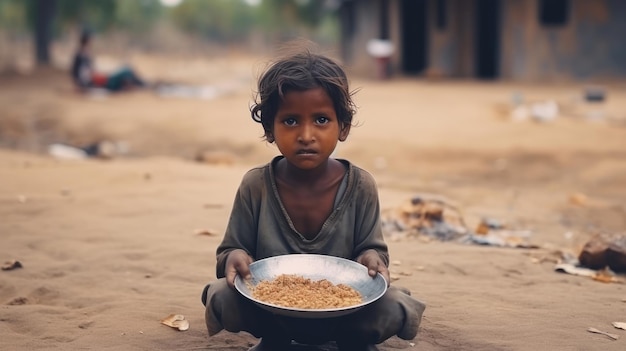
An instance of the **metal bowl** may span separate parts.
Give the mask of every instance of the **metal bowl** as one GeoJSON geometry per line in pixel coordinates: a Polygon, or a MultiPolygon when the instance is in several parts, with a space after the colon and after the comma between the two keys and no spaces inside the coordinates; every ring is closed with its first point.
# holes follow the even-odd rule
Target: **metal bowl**
{"type": "Polygon", "coordinates": [[[342,316],[356,311],[380,298],[385,292],[387,288],[387,283],[382,275],[378,274],[374,277],[369,276],[367,268],[357,262],[332,256],[312,254],[293,254],[271,257],[253,262],[249,267],[253,278],[245,282],[238,274],[235,279],[235,287],[241,294],[266,310],[281,315],[302,318],[325,318],[342,316]],[[261,280],[272,280],[282,274],[295,274],[313,280],[319,280],[326,279],[334,284],[345,284],[357,290],[363,297],[362,303],[347,307],[324,309],[306,309],[285,307],[272,304],[255,299],[252,295],[251,288],[255,287],[261,280]]]}

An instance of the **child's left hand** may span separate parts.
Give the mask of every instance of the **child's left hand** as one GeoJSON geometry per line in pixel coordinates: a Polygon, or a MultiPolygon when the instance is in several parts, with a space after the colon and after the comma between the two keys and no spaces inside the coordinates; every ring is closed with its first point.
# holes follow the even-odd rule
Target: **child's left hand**
{"type": "Polygon", "coordinates": [[[388,268],[380,257],[377,251],[372,249],[368,249],[359,256],[357,257],[356,262],[360,263],[368,268],[368,274],[373,277],[378,273],[379,273],[384,277],[389,287],[390,281],[390,276],[388,268]]]}

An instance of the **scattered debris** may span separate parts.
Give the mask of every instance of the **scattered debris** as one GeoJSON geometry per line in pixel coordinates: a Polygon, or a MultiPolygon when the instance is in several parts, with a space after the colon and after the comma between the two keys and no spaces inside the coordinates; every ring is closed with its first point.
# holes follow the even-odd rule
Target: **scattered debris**
{"type": "Polygon", "coordinates": [[[565,273],[573,275],[583,276],[588,277],[592,277],[596,275],[596,271],[588,268],[580,267],[570,263],[562,263],[555,266],[555,272],[565,273]]]}
{"type": "Polygon", "coordinates": [[[59,143],[50,144],[48,147],[48,154],[58,159],[73,160],[80,160],[90,158],[111,159],[117,156],[123,155],[128,153],[130,149],[127,142],[103,140],[82,147],[78,147],[59,143]]]}
{"type": "Polygon", "coordinates": [[[588,332],[595,333],[599,334],[604,335],[614,340],[618,340],[619,338],[619,336],[617,335],[605,332],[592,327],[589,327],[587,330],[588,332]]]}
{"type": "Polygon", "coordinates": [[[578,265],[570,263],[562,263],[555,266],[555,272],[565,273],[573,275],[582,276],[588,277],[596,281],[607,283],[626,283],[625,280],[616,276],[611,272],[607,270],[599,270],[599,271],[583,267],[581,267],[578,265]]]}
{"type": "Polygon", "coordinates": [[[503,247],[524,248],[537,248],[540,246],[530,243],[530,237],[532,236],[532,232],[528,230],[517,230],[509,229],[506,224],[498,220],[491,218],[483,218],[476,228],[475,233],[467,235],[466,241],[477,244],[503,247]]]}
{"type": "Polygon", "coordinates": [[[189,329],[189,323],[182,314],[171,314],[166,317],[160,321],[163,324],[179,330],[180,331],[185,331],[189,329]]]}
{"type": "Polygon", "coordinates": [[[444,241],[456,241],[473,244],[521,248],[539,248],[534,244],[530,243],[531,231],[527,230],[515,230],[508,228],[500,221],[488,218],[484,218],[477,227],[475,233],[468,230],[461,212],[457,206],[451,204],[448,200],[432,195],[419,195],[397,208],[382,211],[382,219],[383,233],[394,241],[401,237],[416,236],[425,243],[433,239],[444,241]]]}
{"type": "Polygon", "coordinates": [[[542,263],[547,262],[557,264],[570,264],[574,266],[578,265],[578,260],[574,252],[566,250],[553,250],[547,253],[543,252],[535,253],[531,252],[527,253],[531,258],[531,262],[536,263],[542,263]]]}
{"type": "Polygon", "coordinates": [[[21,268],[23,268],[22,263],[17,260],[13,260],[9,261],[6,261],[2,267],[2,270],[7,271],[16,269],[21,268]]]}
{"type": "Polygon", "coordinates": [[[538,245],[530,243],[530,237],[532,236],[532,232],[528,230],[504,230],[495,230],[483,235],[479,234],[470,234],[466,237],[466,241],[472,243],[476,244],[503,247],[534,249],[540,248],[538,245]]]}
{"type": "Polygon", "coordinates": [[[387,210],[382,212],[383,230],[388,236],[396,236],[423,235],[445,241],[457,240],[468,232],[461,213],[459,209],[448,201],[440,197],[429,195],[417,195],[397,208],[387,210]]]}

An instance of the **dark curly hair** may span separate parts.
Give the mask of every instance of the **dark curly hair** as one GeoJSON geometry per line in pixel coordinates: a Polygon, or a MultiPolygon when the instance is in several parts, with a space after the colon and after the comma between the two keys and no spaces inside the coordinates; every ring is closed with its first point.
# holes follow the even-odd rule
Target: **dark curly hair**
{"type": "Polygon", "coordinates": [[[341,129],[352,125],[352,119],[357,110],[352,98],[353,92],[350,91],[346,73],[338,63],[323,55],[313,53],[308,50],[304,51],[281,58],[270,64],[269,68],[259,78],[257,91],[254,102],[250,109],[252,119],[263,125],[265,141],[273,142],[272,136],[274,119],[285,94],[290,91],[303,91],[316,88],[323,88],[333,102],[335,110],[341,129]]]}

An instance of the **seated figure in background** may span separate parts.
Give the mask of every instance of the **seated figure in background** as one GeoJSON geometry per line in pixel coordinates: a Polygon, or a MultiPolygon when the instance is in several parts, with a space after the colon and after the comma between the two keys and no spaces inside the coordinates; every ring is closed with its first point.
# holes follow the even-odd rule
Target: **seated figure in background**
{"type": "Polygon", "coordinates": [[[100,88],[114,92],[136,88],[142,88],[148,85],[136,74],[132,68],[125,66],[112,73],[108,74],[97,72],[94,68],[90,50],[91,35],[88,31],[84,31],[80,36],[79,47],[74,56],[71,71],[71,76],[74,83],[77,88],[82,91],[91,88],[100,88]]]}

